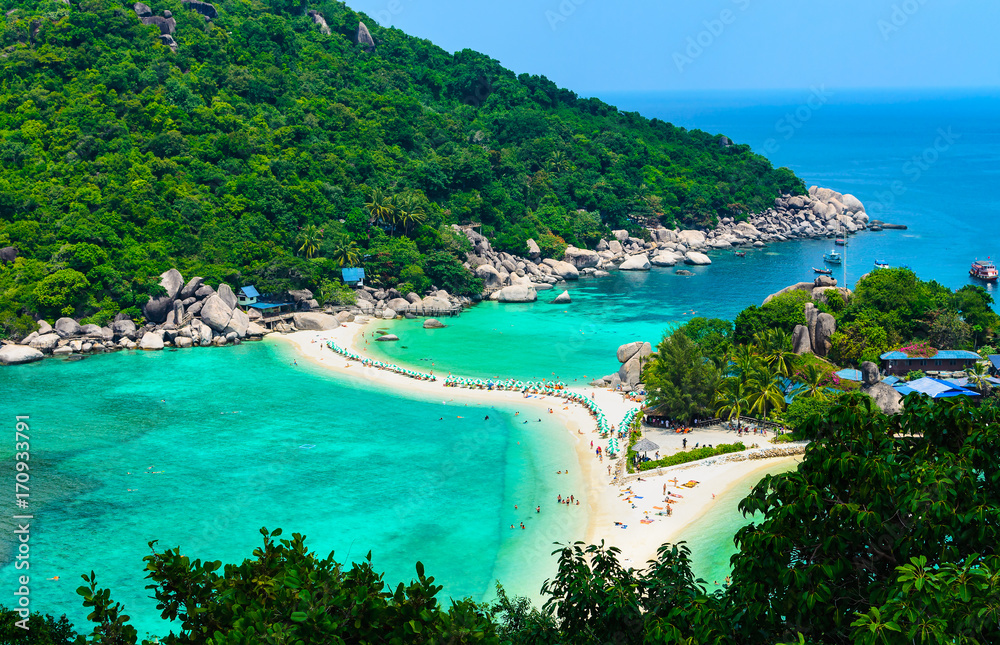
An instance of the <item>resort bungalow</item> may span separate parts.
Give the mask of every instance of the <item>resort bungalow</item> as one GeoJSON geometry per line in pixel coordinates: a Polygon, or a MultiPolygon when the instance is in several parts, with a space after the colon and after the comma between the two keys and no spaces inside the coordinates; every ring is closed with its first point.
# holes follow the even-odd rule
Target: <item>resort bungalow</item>
{"type": "Polygon", "coordinates": [[[963,350],[940,350],[932,357],[910,356],[899,350],[885,353],[880,356],[883,366],[883,370],[886,374],[905,375],[912,371],[933,372],[952,372],[961,371],[972,366],[981,358],[974,352],[963,350]]]}
{"type": "Polygon", "coordinates": [[[253,285],[241,287],[237,293],[238,305],[246,307],[255,304],[260,295],[253,285]]]}
{"type": "Polygon", "coordinates": [[[993,354],[988,356],[989,366],[989,374],[994,377],[1000,377],[1000,354],[993,354]]]}
{"type": "Polygon", "coordinates": [[[342,268],[342,278],[344,283],[352,287],[363,286],[364,282],[365,274],[364,268],[355,267],[351,268],[342,268]]]}

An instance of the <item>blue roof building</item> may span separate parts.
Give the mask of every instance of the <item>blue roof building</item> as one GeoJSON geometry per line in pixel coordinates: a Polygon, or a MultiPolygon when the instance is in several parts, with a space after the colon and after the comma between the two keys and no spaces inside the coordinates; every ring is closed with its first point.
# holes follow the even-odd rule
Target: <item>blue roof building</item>
{"type": "Polygon", "coordinates": [[[934,399],[962,396],[978,397],[979,393],[959,386],[947,381],[928,377],[924,377],[910,382],[897,384],[893,387],[902,395],[904,395],[915,392],[925,394],[934,399]]]}
{"type": "Polygon", "coordinates": [[[348,284],[363,284],[365,276],[365,272],[364,268],[342,268],[342,277],[344,282],[348,284]]]}
{"type": "Polygon", "coordinates": [[[904,352],[896,350],[882,354],[880,358],[883,363],[883,369],[887,374],[904,375],[912,371],[961,371],[975,364],[981,358],[974,352],[963,350],[939,350],[933,357],[909,356],[904,352]]]}
{"type": "Polygon", "coordinates": [[[1000,376],[1000,354],[995,354],[987,356],[990,363],[990,371],[991,375],[996,376],[1000,376]]]}
{"type": "Polygon", "coordinates": [[[238,305],[243,306],[250,306],[257,302],[260,295],[253,285],[241,287],[237,293],[238,305]]]}

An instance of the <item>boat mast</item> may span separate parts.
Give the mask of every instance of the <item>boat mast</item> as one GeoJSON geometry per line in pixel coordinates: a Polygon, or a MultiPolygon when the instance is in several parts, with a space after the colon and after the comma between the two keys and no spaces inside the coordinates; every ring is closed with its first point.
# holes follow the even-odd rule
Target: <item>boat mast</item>
{"type": "Polygon", "coordinates": [[[846,289],[850,287],[848,285],[847,274],[847,253],[848,245],[847,232],[844,226],[842,221],[841,226],[843,234],[844,244],[844,249],[843,266],[844,270],[843,279],[843,283],[842,287],[846,289]]]}

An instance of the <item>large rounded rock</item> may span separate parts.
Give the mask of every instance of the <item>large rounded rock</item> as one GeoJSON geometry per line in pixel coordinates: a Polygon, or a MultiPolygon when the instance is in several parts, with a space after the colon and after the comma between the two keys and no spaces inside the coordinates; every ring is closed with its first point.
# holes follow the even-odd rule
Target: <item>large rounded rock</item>
{"type": "Polygon", "coordinates": [[[628,343],[620,346],[617,351],[617,358],[620,363],[625,363],[637,354],[644,358],[652,354],[652,348],[650,342],[635,341],[637,342],[628,343]]]}
{"type": "Polygon", "coordinates": [[[688,251],[685,255],[685,263],[689,265],[695,265],[699,266],[708,265],[712,263],[711,259],[706,255],[702,253],[694,251],[688,251]]]}
{"type": "Polygon", "coordinates": [[[389,342],[398,341],[399,337],[393,334],[386,334],[378,337],[375,341],[382,342],[389,342]]]}
{"type": "Polygon", "coordinates": [[[611,253],[613,256],[622,253],[624,249],[621,243],[617,239],[611,240],[608,244],[607,251],[611,253]]]}
{"type": "Polygon", "coordinates": [[[381,318],[388,320],[396,319],[397,312],[390,308],[387,307],[383,309],[381,318]]]}
{"type": "Polygon", "coordinates": [[[166,295],[152,298],[144,305],[143,310],[145,316],[148,321],[159,324],[164,322],[168,314],[172,309],[174,301],[180,293],[184,285],[183,276],[175,269],[171,269],[160,275],[160,285],[166,290],[166,295]]]}
{"type": "Polygon", "coordinates": [[[327,314],[315,312],[298,312],[293,315],[293,322],[295,327],[300,330],[308,330],[323,331],[335,329],[339,327],[340,323],[335,317],[327,314]]]}
{"type": "Polygon", "coordinates": [[[223,330],[224,335],[234,331],[240,339],[246,336],[248,327],[250,323],[249,317],[246,313],[239,309],[233,309],[232,316],[227,326],[223,330]]]}
{"type": "Polygon", "coordinates": [[[249,337],[261,337],[268,333],[268,330],[264,327],[253,322],[250,322],[248,326],[246,335],[249,337]]]}
{"type": "Polygon", "coordinates": [[[79,335],[82,333],[82,328],[73,318],[64,317],[57,320],[54,327],[56,333],[62,338],[67,338],[79,335]]]}
{"type": "Polygon", "coordinates": [[[203,299],[215,293],[215,289],[208,285],[203,284],[197,288],[194,293],[194,297],[199,299],[203,299]]]}
{"type": "Polygon", "coordinates": [[[706,239],[705,234],[697,230],[682,230],[677,235],[678,240],[688,248],[704,246],[706,239]]]}
{"type": "Polygon", "coordinates": [[[56,332],[51,332],[47,334],[41,334],[30,342],[29,346],[44,352],[50,352],[56,348],[61,337],[56,332]]]}
{"type": "Polygon", "coordinates": [[[140,340],[138,347],[142,350],[162,350],[164,347],[164,341],[161,333],[153,332],[146,332],[140,340]]]}
{"type": "Polygon", "coordinates": [[[630,257],[623,262],[618,268],[623,271],[648,271],[651,267],[649,259],[646,254],[638,254],[630,257]]]}
{"type": "Polygon", "coordinates": [[[868,386],[880,382],[879,370],[875,364],[869,361],[866,361],[861,364],[860,369],[862,376],[863,385],[868,386]]]}
{"type": "Polygon", "coordinates": [[[80,327],[79,335],[91,338],[103,338],[103,331],[101,327],[95,324],[87,324],[80,327]]]}
{"type": "Polygon", "coordinates": [[[395,298],[388,301],[387,306],[398,314],[404,314],[409,310],[411,302],[404,298],[395,298]]]}
{"type": "Polygon", "coordinates": [[[423,324],[423,328],[428,329],[434,329],[443,328],[446,326],[437,319],[433,318],[427,318],[423,324]]]}
{"type": "Polygon", "coordinates": [[[846,211],[847,212],[853,214],[859,212],[861,212],[865,210],[864,206],[858,198],[851,194],[843,194],[841,201],[846,211]]]}
{"type": "Polygon", "coordinates": [[[542,262],[546,265],[549,266],[553,274],[564,280],[575,280],[579,279],[579,271],[575,266],[567,262],[550,259],[546,259],[542,262]]]}
{"type": "Polygon", "coordinates": [[[183,300],[188,298],[195,297],[196,292],[200,289],[203,283],[204,279],[203,277],[193,277],[181,290],[177,297],[179,299],[183,300]]]}
{"type": "Polygon", "coordinates": [[[192,347],[193,343],[192,339],[189,337],[176,337],[173,342],[177,348],[188,348],[192,347]]]}
{"type": "Polygon", "coordinates": [[[684,258],[671,251],[665,250],[659,252],[650,259],[650,264],[654,266],[663,267],[673,267],[684,258]]]}
{"type": "Polygon", "coordinates": [[[217,332],[221,332],[227,327],[233,315],[233,307],[229,306],[220,296],[218,293],[214,293],[205,300],[199,313],[203,322],[217,332]]]}
{"type": "Polygon", "coordinates": [[[815,335],[813,347],[814,353],[820,356],[826,356],[829,351],[831,344],[830,338],[836,330],[836,320],[831,314],[825,313],[819,313],[816,324],[815,335]]]}
{"type": "Polygon", "coordinates": [[[793,330],[792,339],[792,348],[794,353],[800,355],[813,352],[808,327],[804,325],[796,325],[793,330]]]}
{"type": "Polygon", "coordinates": [[[541,254],[541,250],[537,244],[533,239],[529,239],[525,242],[528,249],[529,257],[531,260],[536,261],[540,258],[541,254]]]}
{"type": "Polygon", "coordinates": [[[483,279],[485,288],[496,288],[502,286],[504,281],[497,269],[491,265],[486,264],[476,267],[475,272],[476,277],[483,279]]]}
{"type": "Polygon", "coordinates": [[[43,353],[34,347],[18,345],[5,345],[0,348],[0,364],[5,365],[15,365],[29,363],[43,359],[43,353]]]}
{"type": "Polygon", "coordinates": [[[647,356],[643,356],[641,351],[623,364],[618,372],[618,376],[622,384],[626,384],[631,388],[641,382],[641,369],[648,363],[647,356]]]}
{"type": "Polygon", "coordinates": [[[871,397],[882,411],[884,413],[888,415],[895,415],[902,411],[902,395],[894,388],[883,382],[879,382],[869,385],[864,385],[860,390],[871,397]]]}
{"type": "Polygon", "coordinates": [[[581,249],[571,246],[566,249],[564,256],[564,261],[574,265],[578,269],[593,267],[597,267],[601,259],[597,252],[585,249],[581,249]]]}
{"type": "MultiPolygon", "coordinates": [[[[234,309],[238,305],[238,300],[235,294],[229,286],[228,284],[223,283],[218,286],[217,294],[230,309],[234,309]]],[[[309,293],[310,297],[313,294],[309,293]]],[[[297,298],[296,302],[298,302],[297,298]]]]}
{"type": "Polygon", "coordinates": [[[552,302],[554,304],[566,304],[571,303],[571,297],[569,293],[565,290],[555,298],[552,302]]]}
{"type": "Polygon", "coordinates": [[[495,293],[497,301],[507,303],[518,303],[533,302],[537,300],[537,293],[532,286],[525,284],[519,284],[506,287],[495,293]]]}

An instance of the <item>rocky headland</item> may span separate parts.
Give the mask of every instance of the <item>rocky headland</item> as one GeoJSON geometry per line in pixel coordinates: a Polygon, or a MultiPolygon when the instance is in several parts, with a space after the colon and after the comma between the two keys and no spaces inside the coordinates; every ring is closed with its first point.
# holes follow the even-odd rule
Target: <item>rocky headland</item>
{"type": "MultiPolygon", "coordinates": [[[[151,299],[144,307],[145,325],[138,327],[122,313],[104,327],[61,317],[53,323],[39,320],[39,329],[17,343],[8,342],[0,348],[0,364],[19,364],[53,356],[139,349],[148,350],[228,345],[259,338],[270,331],[327,330],[359,318],[436,317],[453,315],[485,298],[503,303],[537,302],[538,292],[583,277],[605,277],[610,270],[647,271],[656,268],[711,265],[706,251],[763,246],[767,243],[852,233],[865,229],[870,223],[863,204],[856,197],[813,185],[806,195],[777,197],[773,208],[738,222],[724,217],[714,230],[647,229],[649,240],[632,237],[627,230],[615,230],[611,239],[601,239],[592,250],[569,246],[560,260],[544,257],[534,240],[527,241],[527,258],[493,249],[488,239],[469,227],[453,226],[471,242],[464,265],[485,283],[480,297],[456,296],[434,287],[424,295],[366,286],[355,288],[355,303],[321,307],[308,289],[292,291],[285,295],[296,311],[267,327],[256,322],[262,317],[256,309],[240,310],[232,288],[224,283],[213,289],[199,276],[186,281],[175,268],[160,275],[165,295],[151,299]]],[[[824,314],[817,314],[806,330],[795,329],[795,349],[825,355],[831,330],[824,314]]],[[[637,388],[639,374],[629,355],[618,372],[603,379],[604,384],[637,388]]],[[[783,290],[799,289],[809,291],[816,302],[825,301],[826,290],[837,285],[834,279],[822,276],[812,283],[800,283],[783,290]]],[[[551,302],[565,304],[572,302],[565,290],[551,302]]],[[[676,269],[677,275],[693,275],[685,269],[676,269]]],[[[650,354],[647,342],[639,353],[650,354]]],[[[850,291],[839,288],[846,300],[850,291]]],[[[435,319],[430,329],[443,325],[435,319]]]]}

